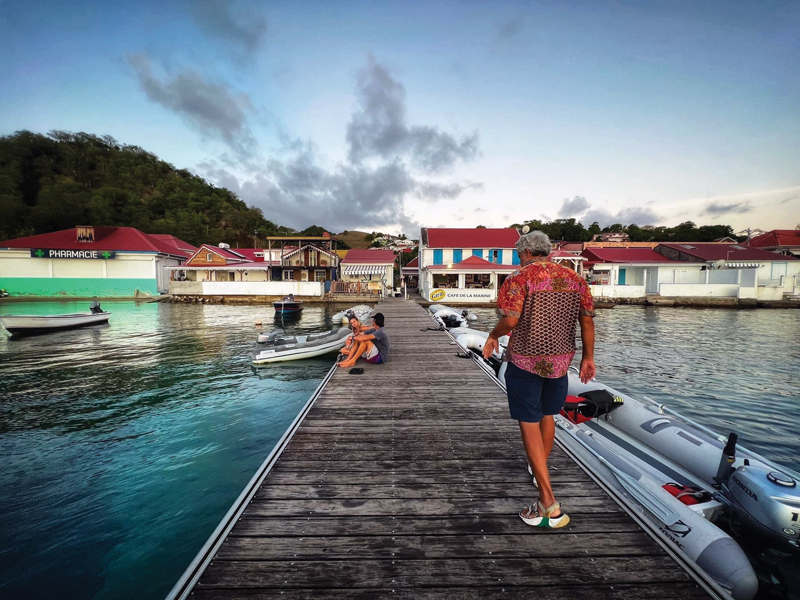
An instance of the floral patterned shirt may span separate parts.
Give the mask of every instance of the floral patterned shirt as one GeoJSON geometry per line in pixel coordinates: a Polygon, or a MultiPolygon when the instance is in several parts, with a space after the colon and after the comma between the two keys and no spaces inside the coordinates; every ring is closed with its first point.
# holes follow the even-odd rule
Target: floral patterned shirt
{"type": "Polygon", "coordinates": [[[547,261],[535,261],[510,275],[504,282],[498,294],[498,307],[505,316],[520,317],[512,333],[505,358],[520,368],[546,378],[559,378],[566,374],[576,351],[575,338],[576,326],[580,315],[594,316],[594,306],[589,286],[578,274],[560,265],[547,261]]]}

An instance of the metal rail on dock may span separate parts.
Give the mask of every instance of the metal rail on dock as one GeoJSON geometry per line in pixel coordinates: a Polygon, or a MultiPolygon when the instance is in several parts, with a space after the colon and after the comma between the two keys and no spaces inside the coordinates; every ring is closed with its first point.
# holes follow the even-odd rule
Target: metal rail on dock
{"type": "Polygon", "coordinates": [[[287,429],[208,539],[167,596],[165,600],[182,600],[186,599],[204,572],[253,497],[289,443],[302,422],[335,372],[338,365],[334,364],[328,372],[302,409],[287,429]]]}

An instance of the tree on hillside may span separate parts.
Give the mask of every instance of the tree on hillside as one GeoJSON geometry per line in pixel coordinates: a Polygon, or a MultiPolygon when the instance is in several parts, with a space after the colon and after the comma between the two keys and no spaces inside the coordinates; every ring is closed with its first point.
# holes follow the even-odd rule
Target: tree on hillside
{"type": "Polygon", "coordinates": [[[225,242],[246,247],[252,245],[254,232],[261,236],[286,234],[293,231],[266,219],[260,209],[249,207],[231,192],[214,186],[185,170],[180,170],[141,148],[120,144],[113,137],[53,130],[47,136],[26,131],[0,137],[0,233],[0,240],[65,229],[86,224],[135,227],[147,233],[170,233],[192,244],[225,242]]]}

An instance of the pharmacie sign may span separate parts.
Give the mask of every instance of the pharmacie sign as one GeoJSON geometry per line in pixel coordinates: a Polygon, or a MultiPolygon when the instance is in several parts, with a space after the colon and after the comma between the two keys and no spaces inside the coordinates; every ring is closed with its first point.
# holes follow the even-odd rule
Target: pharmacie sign
{"type": "Polygon", "coordinates": [[[468,289],[435,289],[431,291],[429,296],[430,300],[436,302],[446,300],[462,300],[477,301],[492,300],[492,290],[468,289]]]}
{"type": "Polygon", "coordinates": [[[31,257],[36,258],[53,258],[76,259],[115,259],[115,251],[111,250],[80,250],[58,249],[31,249],[31,257]]]}

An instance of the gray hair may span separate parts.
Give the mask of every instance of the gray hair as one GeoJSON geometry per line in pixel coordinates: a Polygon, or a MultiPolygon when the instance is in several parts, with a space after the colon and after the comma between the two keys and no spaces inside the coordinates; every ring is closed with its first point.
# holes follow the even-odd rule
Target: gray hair
{"type": "Polygon", "coordinates": [[[524,251],[527,250],[534,256],[548,256],[552,250],[552,246],[549,237],[541,231],[537,230],[521,236],[516,243],[516,248],[520,257],[524,251]]]}

